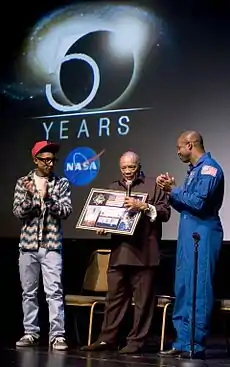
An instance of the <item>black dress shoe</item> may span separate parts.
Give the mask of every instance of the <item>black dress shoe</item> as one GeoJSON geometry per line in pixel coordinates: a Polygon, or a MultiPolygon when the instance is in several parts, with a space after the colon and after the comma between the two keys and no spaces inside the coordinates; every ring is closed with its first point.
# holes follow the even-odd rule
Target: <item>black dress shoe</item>
{"type": "Polygon", "coordinates": [[[203,351],[199,351],[201,352],[197,352],[193,354],[193,357],[190,352],[181,352],[179,356],[177,357],[184,359],[197,359],[204,360],[205,358],[205,352],[203,351]]]}
{"type": "Polygon", "coordinates": [[[113,350],[117,349],[115,345],[106,342],[100,341],[96,341],[96,342],[90,345],[84,346],[79,349],[82,351],[98,351],[113,350]]]}
{"type": "Polygon", "coordinates": [[[127,345],[118,352],[120,354],[136,354],[141,352],[141,348],[137,347],[139,346],[131,345],[132,344],[128,345],[130,344],[127,345]]]}
{"type": "Polygon", "coordinates": [[[183,352],[178,350],[174,348],[172,348],[172,349],[164,351],[159,352],[157,355],[157,356],[162,357],[179,357],[183,352]]]}

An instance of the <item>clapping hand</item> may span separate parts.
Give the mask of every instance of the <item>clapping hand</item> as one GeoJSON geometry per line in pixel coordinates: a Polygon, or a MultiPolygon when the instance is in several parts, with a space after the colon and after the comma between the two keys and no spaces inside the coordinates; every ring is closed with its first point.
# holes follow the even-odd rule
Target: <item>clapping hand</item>
{"type": "Polygon", "coordinates": [[[34,194],[34,186],[32,180],[31,180],[27,177],[23,180],[23,184],[26,190],[32,195],[34,194]]]}
{"type": "Polygon", "coordinates": [[[168,172],[167,173],[159,175],[156,180],[157,185],[163,190],[166,192],[170,193],[173,187],[173,186],[177,185],[175,183],[175,179],[174,177],[169,175],[168,172]]]}

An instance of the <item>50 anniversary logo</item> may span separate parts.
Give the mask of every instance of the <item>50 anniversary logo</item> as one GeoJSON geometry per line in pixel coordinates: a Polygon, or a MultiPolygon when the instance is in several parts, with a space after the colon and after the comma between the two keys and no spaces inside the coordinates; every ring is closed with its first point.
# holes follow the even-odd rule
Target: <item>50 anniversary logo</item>
{"type": "Polygon", "coordinates": [[[49,107],[50,113],[43,116],[33,117],[41,120],[46,139],[50,139],[51,132],[56,131],[59,139],[68,139],[73,131],[76,138],[110,136],[112,130],[119,135],[128,135],[132,112],[145,109],[150,107],[133,106],[128,108],[120,108],[132,93],[140,77],[146,58],[153,46],[156,46],[160,35],[160,22],[150,11],[136,6],[113,4],[83,4],[79,3],[57,10],[43,18],[32,30],[24,46],[20,73],[20,77],[30,90],[30,95],[35,98],[45,94],[49,107]]]}

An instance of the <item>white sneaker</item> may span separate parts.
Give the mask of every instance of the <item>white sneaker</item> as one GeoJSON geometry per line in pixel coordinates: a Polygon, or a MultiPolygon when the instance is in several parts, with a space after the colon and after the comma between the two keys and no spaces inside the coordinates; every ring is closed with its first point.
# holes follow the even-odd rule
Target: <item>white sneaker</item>
{"type": "Polygon", "coordinates": [[[16,342],[16,346],[19,347],[32,347],[38,344],[38,342],[39,338],[34,336],[35,335],[29,334],[25,334],[20,340],[16,342]]]}
{"type": "Polygon", "coordinates": [[[54,350],[56,350],[63,351],[68,349],[68,347],[66,341],[64,337],[57,337],[52,341],[51,345],[54,350]]]}

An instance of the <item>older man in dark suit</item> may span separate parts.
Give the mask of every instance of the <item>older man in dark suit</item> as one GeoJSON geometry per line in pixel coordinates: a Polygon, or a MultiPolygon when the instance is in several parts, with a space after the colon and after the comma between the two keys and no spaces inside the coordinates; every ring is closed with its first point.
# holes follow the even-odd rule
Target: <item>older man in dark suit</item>
{"type": "MultiPolygon", "coordinates": [[[[82,350],[88,350],[92,351],[107,350],[116,348],[117,336],[120,325],[133,298],[135,303],[134,310],[134,320],[132,329],[127,338],[127,345],[118,352],[125,354],[131,354],[139,352],[142,348],[144,344],[152,322],[154,307],[154,282],[155,268],[160,262],[159,244],[162,234],[162,222],[167,222],[170,217],[170,207],[168,203],[167,195],[157,186],[155,180],[147,178],[142,172],[139,157],[133,152],[125,152],[120,159],[120,164],[121,178],[113,183],[109,188],[123,191],[127,191],[128,187],[131,188],[131,195],[125,198],[125,206],[131,210],[136,210],[141,212],[141,216],[134,233],[133,236],[114,234],[111,235],[111,254],[108,272],[108,288],[107,301],[101,333],[97,341],[89,346],[82,347],[82,350]],[[138,192],[149,193],[146,204],[138,200],[131,196],[138,192]]],[[[103,230],[98,233],[103,234],[103,230]]]]}

